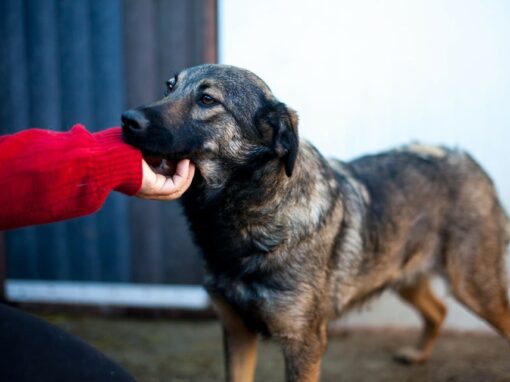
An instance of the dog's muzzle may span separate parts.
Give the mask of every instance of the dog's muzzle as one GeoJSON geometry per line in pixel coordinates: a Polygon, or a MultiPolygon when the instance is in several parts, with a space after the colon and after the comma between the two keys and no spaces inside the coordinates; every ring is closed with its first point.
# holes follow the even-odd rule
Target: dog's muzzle
{"type": "Polygon", "coordinates": [[[146,130],[149,125],[149,121],[142,112],[135,109],[129,109],[122,114],[121,119],[122,123],[122,127],[125,131],[128,130],[132,134],[137,134],[141,133],[146,130]]]}
{"type": "Polygon", "coordinates": [[[146,117],[143,112],[135,109],[129,109],[122,114],[121,118],[124,137],[130,143],[142,149],[144,159],[152,168],[156,172],[168,176],[174,174],[176,169],[176,161],[170,160],[161,155],[148,152],[141,147],[139,140],[142,139],[150,124],[150,122],[146,117]]]}

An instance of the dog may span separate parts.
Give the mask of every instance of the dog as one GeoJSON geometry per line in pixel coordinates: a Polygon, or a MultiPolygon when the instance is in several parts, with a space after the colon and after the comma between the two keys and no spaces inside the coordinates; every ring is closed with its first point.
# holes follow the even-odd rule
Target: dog
{"type": "Polygon", "coordinates": [[[318,381],[320,374],[320,362],[327,345],[327,322],[386,289],[392,289],[418,310],[424,322],[423,333],[417,346],[397,353],[397,359],[409,363],[424,362],[429,356],[446,313],[446,307],[432,292],[429,281],[432,274],[446,278],[455,297],[510,341],[510,314],[504,256],[510,235],[510,223],[489,177],[468,153],[443,147],[409,145],[387,152],[362,157],[347,163],[325,159],[311,143],[299,138],[297,113],[275,98],[270,89],[258,76],[246,70],[230,66],[208,64],[184,70],[168,81],[165,97],[155,103],[126,111],[122,116],[123,136],[127,142],[141,149],[155,168],[164,173],[178,160],[189,157],[198,170],[190,188],[181,199],[196,241],[203,252],[205,271],[205,286],[220,317],[224,331],[227,381],[252,381],[256,362],[256,343],[259,335],[275,339],[283,347],[286,381],[318,381]]]}

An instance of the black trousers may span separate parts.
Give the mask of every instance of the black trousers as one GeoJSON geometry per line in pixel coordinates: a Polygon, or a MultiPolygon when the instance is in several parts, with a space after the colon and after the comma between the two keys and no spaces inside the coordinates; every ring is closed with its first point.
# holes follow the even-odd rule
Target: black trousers
{"type": "Polygon", "coordinates": [[[0,304],[0,381],[11,382],[58,382],[62,381],[77,382],[102,382],[106,381],[131,382],[135,380],[125,370],[101,353],[72,335],[42,320],[16,309],[0,304]]]}

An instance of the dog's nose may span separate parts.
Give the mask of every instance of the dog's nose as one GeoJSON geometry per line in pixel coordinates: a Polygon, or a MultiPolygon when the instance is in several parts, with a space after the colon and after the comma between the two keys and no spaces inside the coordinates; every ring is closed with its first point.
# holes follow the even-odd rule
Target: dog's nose
{"type": "Polygon", "coordinates": [[[121,117],[122,124],[122,128],[132,130],[133,132],[137,132],[145,129],[149,126],[149,121],[142,112],[134,109],[131,109],[124,112],[121,117]]]}

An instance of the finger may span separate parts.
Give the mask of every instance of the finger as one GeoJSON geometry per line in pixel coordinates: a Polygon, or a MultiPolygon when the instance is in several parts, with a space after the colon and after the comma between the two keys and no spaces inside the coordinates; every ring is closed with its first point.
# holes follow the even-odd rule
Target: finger
{"type": "Polygon", "coordinates": [[[143,175],[142,183],[142,187],[140,191],[143,193],[148,189],[152,188],[152,185],[157,184],[158,180],[158,175],[150,165],[143,159],[142,160],[142,177],[143,175]]]}
{"type": "Polygon", "coordinates": [[[192,163],[188,163],[187,166],[188,166],[187,171],[185,168],[186,164],[179,170],[179,174],[176,178],[174,175],[173,179],[167,178],[166,183],[160,190],[165,192],[163,193],[158,193],[159,200],[172,200],[180,197],[189,187],[192,183],[195,171],[195,165],[192,163]]]}
{"type": "Polygon", "coordinates": [[[167,194],[174,193],[180,190],[185,184],[189,175],[190,165],[190,159],[185,159],[180,161],[179,161],[176,167],[176,173],[170,177],[165,177],[165,181],[163,182],[162,186],[159,190],[160,194],[167,194]]]}
{"type": "Polygon", "coordinates": [[[168,190],[164,193],[160,192],[163,186],[167,180],[167,177],[156,172],[146,161],[142,159],[142,170],[143,176],[142,185],[140,191],[135,195],[143,199],[153,199],[161,195],[168,195],[168,190]]]}
{"type": "Polygon", "coordinates": [[[196,168],[194,163],[190,162],[189,167],[189,169],[187,179],[185,184],[186,186],[187,189],[193,180],[196,168]]]}
{"type": "Polygon", "coordinates": [[[180,194],[184,193],[190,186],[193,180],[194,175],[195,171],[195,165],[192,163],[190,163],[188,172],[187,177],[184,182],[179,189],[180,194]]]}
{"type": "Polygon", "coordinates": [[[177,163],[176,170],[175,174],[171,177],[173,181],[176,185],[183,182],[188,178],[190,167],[190,160],[188,159],[183,159],[177,163]]]}
{"type": "Polygon", "coordinates": [[[179,161],[176,167],[176,173],[171,177],[169,177],[154,171],[146,161],[142,161],[142,165],[144,174],[144,183],[140,192],[136,195],[142,199],[163,200],[171,200],[179,198],[188,188],[191,184],[195,173],[195,165],[188,159],[179,161]]]}
{"type": "Polygon", "coordinates": [[[195,169],[194,165],[190,165],[188,173],[188,175],[186,178],[182,177],[178,178],[176,184],[174,181],[174,186],[173,190],[171,194],[167,194],[168,199],[174,199],[180,197],[190,186],[192,182],[195,170],[195,169]]]}

